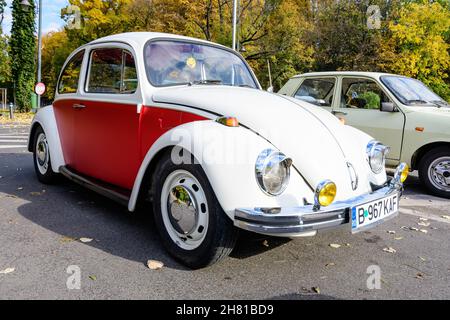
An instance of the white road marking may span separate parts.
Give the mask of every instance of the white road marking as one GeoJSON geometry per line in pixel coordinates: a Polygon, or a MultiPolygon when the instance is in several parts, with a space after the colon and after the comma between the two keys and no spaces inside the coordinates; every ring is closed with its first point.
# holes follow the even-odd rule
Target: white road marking
{"type": "Polygon", "coordinates": [[[7,140],[0,139],[0,143],[25,143],[28,141],[26,140],[11,140],[5,139],[7,140]]]}
{"type": "Polygon", "coordinates": [[[12,149],[23,148],[27,148],[27,145],[0,145],[0,149],[12,149]]]}

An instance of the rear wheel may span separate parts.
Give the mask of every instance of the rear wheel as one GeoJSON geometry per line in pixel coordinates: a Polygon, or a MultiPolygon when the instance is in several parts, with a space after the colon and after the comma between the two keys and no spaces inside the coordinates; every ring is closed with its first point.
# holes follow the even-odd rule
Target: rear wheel
{"type": "Polygon", "coordinates": [[[419,177],[424,186],[433,194],[441,197],[450,198],[450,148],[444,147],[434,149],[428,152],[422,159],[419,166],[419,177]]]}
{"type": "Polygon", "coordinates": [[[37,177],[39,181],[45,184],[51,184],[55,182],[57,178],[57,174],[53,172],[51,161],[49,145],[47,140],[47,136],[40,125],[35,131],[34,140],[33,154],[34,166],[37,177]]]}
{"type": "Polygon", "coordinates": [[[216,198],[207,178],[200,165],[196,164],[190,164],[174,165],[168,153],[160,162],[155,171],[152,184],[153,208],[156,224],[164,245],[171,255],[186,266],[196,269],[212,265],[230,254],[237,239],[237,230],[230,219],[226,216],[216,198]]]}

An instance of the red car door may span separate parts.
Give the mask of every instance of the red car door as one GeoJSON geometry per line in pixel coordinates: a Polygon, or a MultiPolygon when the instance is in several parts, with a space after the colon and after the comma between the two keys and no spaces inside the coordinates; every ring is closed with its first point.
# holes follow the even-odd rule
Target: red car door
{"type": "Polygon", "coordinates": [[[139,120],[139,115],[137,111],[138,100],[136,91],[137,87],[137,75],[133,56],[130,52],[121,48],[97,48],[90,52],[88,73],[84,90],[74,116],[75,140],[75,157],[74,169],[83,174],[126,189],[132,189],[140,165],[138,140],[139,120]]]}
{"type": "Polygon", "coordinates": [[[66,65],[62,73],[57,87],[58,95],[57,99],[54,101],[53,106],[64,157],[66,163],[69,167],[74,165],[75,161],[75,148],[74,119],[75,111],[74,107],[79,103],[77,94],[80,76],[85,50],[81,50],[72,57],[66,65]]]}

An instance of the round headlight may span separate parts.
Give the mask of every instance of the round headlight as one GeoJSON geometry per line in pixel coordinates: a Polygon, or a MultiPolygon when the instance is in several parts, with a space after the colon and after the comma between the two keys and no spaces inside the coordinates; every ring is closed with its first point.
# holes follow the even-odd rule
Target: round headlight
{"type": "Polygon", "coordinates": [[[266,149],[258,156],[255,167],[256,179],[261,189],[266,193],[272,196],[278,196],[284,192],[288,185],[290,177],[290,167],[292,164],[292,160],[286,157],[283,153],[270,149],[266,149]]]}
{"type": "Polygon", "coordinates": [[[382,172],[385,168],[385,163],[386,157],[389,152],[389,148],[386,146],[377,141],[371,141],[367,146],[367,150],[366,150],[370,167],[372,171],[376,174],[378,174],[382,172]]]}

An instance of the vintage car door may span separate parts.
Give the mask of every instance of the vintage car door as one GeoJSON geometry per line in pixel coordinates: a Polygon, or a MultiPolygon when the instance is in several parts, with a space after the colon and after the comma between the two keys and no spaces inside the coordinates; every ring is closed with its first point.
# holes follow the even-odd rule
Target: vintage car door
{"type": "Polygon", "coordinates": [[[341,78],[340,85],[341,89],[339,93],[337,107],[334,111],[336,115],[345,119],[346,124],[357,128],[373,137],[391,148],[387,158],[396,161],[400,159],[405,121],[405,116],[399,109],[398,112],[384,112],[380,111],[381,103],[386,102],[393,102],[387,93],[374,79],[364,77],[350,76],[341,78]]]}
{"type": "Polygon", "coordinates": [[[141,98],[138,89],[138,79],[135,62],[132,50],[123,45],[104,44],[93,47],[89,52],[86,80],[81,95],[81,101],[75,113],[75,146],[76,158],[74,167],[78,172],[105,182],[127,189],[132,188],[140,163],[138,134],[139,128],[139,118],[138,107],[141,98]]]}
{"type": "Polygon", "coordinates": [[[85,50],[81,50],[74,55],[65,66],[57,85],[57,96],[53,104],[56,121],[61,142],[65,163],[69,166],[73,166],[75,162],[75,144],[74,123],[75,109],[79,104],[79,87],[85,50]]]}
{"type": "Polygon", "coordinates": [[[330,112],[332,112],[332,107],[333,99],[336,94],[336,87],[337,79],[334,77],[313,77],[303,79],[299,87],[296,91],[294,97],[297,99],[305,101],[321,107],[330,112]]]}

